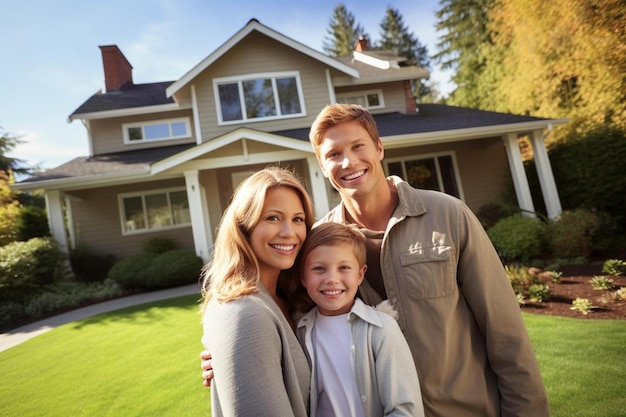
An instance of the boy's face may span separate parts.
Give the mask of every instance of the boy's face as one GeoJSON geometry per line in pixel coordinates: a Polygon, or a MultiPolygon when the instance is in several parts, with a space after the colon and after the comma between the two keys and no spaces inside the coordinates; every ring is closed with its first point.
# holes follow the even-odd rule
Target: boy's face
{"type": "Polygon", "coordinates": [[[360,266],[351,247],[345,244],[333,246],[319,246],[308,253],[305,259],[303,275],[301,281],[312,300],[316,303],[321,314],[329,316],[339,315],[348,313],[352,307],[358,287],[363,280],[367,265],[360,266]]]}
{"type": "Polygon", "coordinates": [[[377,184],[379,180],[385,181],[385,175],[381,163],[384,153],[381,141],[374,141],[366,130],[356,121],[352,121],[339,124],[330,128],[326,131],[318,149],[318,160],[324,176],[328,178],[334,188],[343,195],[355,198],[366,196],[377,184]]]}

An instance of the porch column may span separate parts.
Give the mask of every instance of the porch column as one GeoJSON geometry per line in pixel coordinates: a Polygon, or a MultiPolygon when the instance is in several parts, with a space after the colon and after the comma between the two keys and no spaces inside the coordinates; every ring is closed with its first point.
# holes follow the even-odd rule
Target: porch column
{"type": "Polygon", "coordinates": [[[62,252],[69,254],[68,240],[66,232],[62,200],[63,202],[63,193],[59,190],[50,190],[45,192],[45,201],[49,227],[52,236],[59,246],[62,252]]]}
{"type": "Polygon", "coordinates": [[[544,201],[545,203],[548,218],[552,219],[560,216],[562,209],[550,162],[544,141],[544,136],[540,130],[532,131],[531,140],[536,168],[544,201]]]}
{"type": "Polygon", "coordinates": [[[316,156],[307,157],[307,163],[309,170],[309,175],[311,183],[311,188],[310,192],[313,200],[316,218],[319,219],[328,213],[330,209],[326,185],[326,180],[320,168],[316,156]]]}
{"type": "Polygon", "coordinates": [[[209,229],[210,221],[206,198],[206,193],[204,187],[199,183],[199,170],[190,170],[184,172],[188,200],[192,227],[192,231],[196,253],[205,263],[209,261],[210,255],[210,250],[213,244],[212,237],[209,229]]]}
{"type": "Polygon", "coordinates": [[[503,138],[506,150],[508,160],[513,180],[518,203],[523,215],[531,217],[535,217],[535,211],[525,171],[517,138],[517,134],[512,133],[503,138]]]}

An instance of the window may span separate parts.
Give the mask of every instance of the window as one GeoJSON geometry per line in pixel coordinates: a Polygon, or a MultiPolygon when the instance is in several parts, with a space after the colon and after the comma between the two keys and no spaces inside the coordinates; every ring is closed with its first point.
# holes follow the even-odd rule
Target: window
{"type": "Polygon", "coordinates": [[[182,189],[161,190],[142,193],[121,194],[118,198],[119,200],[122,225],[122,231],[123,235],[165,228],[172,228],[191,225],[190,216],[186,189],[182,189]]]}
{"type": "Polygon", "coordinates": [[[162,140],[186,138],[191,136],[190,131],[189,118],[182,118],[180,119],[174,119],[149,122],[144,122],[128,124],[123,124],[124,140],[125,144],[162,140]]]}
{"type": "Polygon", "coordinates": [[[225,124],[246,121],[256,121],[304,115],[304,107],[299,76],[298,73],[290,72],[286,73],[260,74],[243,78],[228,77],[214,80],[214,88],[217,107],[218,119],[221,124],[225,124]]]}
{"type": "Polygon", "coordinates": [[[462,198],[462,192],[460,186],[460,182],[458,178],[455,159],[453,153],[443,154],[418,156],[390,159],[385,164],[389,175],[396,175],[404,179],[416,188],[437,190],[445,192],[458,198],[462,198]]]}
{"type": "Polygon", "coordinates": [[[336,99],[337,103],[348,104],[356,104],[360,105],[369,109],[373,109],[384,108],[384,103],[383,99],[382,90],[371,90],[373,91],[354,92],[338,94],[336,99]]]}

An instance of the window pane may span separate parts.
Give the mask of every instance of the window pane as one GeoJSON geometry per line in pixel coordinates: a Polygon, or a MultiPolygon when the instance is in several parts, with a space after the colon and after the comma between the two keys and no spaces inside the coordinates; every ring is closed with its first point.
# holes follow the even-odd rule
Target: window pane
{"type": "Polygon", "coordinates": [[[171,124],[172,134],[172,136],[177,137],[184,136],[188,136],[186,127],[186,123],[182,122],[175,122],[171,124]]]}
{"type": "Polygon", "coordinates": [[[157,228],[171,225],[171,217],[166,194],[154,194],[145,196],[149,228],[157,228]]]}
{"type": "Polygon", "coordinates": [[[281,112],[282,115],[291,114],[297,114],[301,113],[300,104],[298,94],[296,79],[292,77],[288,78],[280,78],[276,80],[281,112]]]}
{"type": "Polygon", "coordinates": [[[242,110],[239,95],[239,89],[237,83],[227,84],[219,85],[218,87],[222,117],[223,121],[242,120],[242,110]]]}
{"type": "Polygon", "coordinates": [[[368,107],[371,107],[380,106],[380,103],[378,94],[368,94],[367,97],[368,107]]]}
{"type": "Polygon", "coordinates": [[[170,199],[174,224],[188,224],[191,222],[190,218],[190,214],[188,200],[186,191],[179,191],[170,193],[170,199]]]}
{"type": "Polygon", "coordinates": [[[169,124],[165,124],[147,125],[144,128],[146,139],[159,139],[166,138],[170,137],[169,130],[169,124]]]}
{"type": "Polygon", "coordinates": [[[391,175],[395,175],[400,177],[406,180],[404,173],[402,169],[402,162],[391,162],[393,163],[388,163],[388,174],[391,175]]]}
{"type": "Polygon", "coordinates": [[[439,187],[437,181],[436,170],[433,158],[429,158],[427,159],[408,161],[405,162],[407,174],[407,181],[415,188],[439,190],[439,187]]]}
{"type": "Polygon", "coordinates": [[[256,80],[250,80],[242,82],[244,93],[244,97],[246,109],[246,114],[249,119],[272,116],[276,116],[276,112],[273,89],[271,79],[258,79],[256,80]]]}
{"type": "Polygon", "coordinates": [[[145,229],[144,213],[142,199],[139,195],[138,197],[134,197],[124,198],[123,202],[124,210],[124,226],[126,232],[137,230],[145,229]]]}
{"type": "Polygon", "coordinates": [[[452,161],[452,157],[448,155],[449,156],[442,156],[438,158],[439,166],[443,183],[443,191],[458,198],[460,198],[452,161]]]}
{"type": "Polygon", "coordinates": [[[142,140],[143,138],[142,131],[141,127],[133,127],[128,129],[128,134],[129,140],[133,141],[136,140],[142,140]]]}

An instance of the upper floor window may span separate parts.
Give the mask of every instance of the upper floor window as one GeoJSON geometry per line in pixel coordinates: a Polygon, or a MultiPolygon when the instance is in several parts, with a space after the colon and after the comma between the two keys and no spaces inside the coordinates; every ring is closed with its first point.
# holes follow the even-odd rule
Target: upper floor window
{"type": "Polygon", "coordinates": [[[187,226],[191,224],[189,206],[187,196],[186,188],[177,188],[175,189],[155,190],[146,192],[122,194],[118,196],[122,225],[122,231],[123,235],[159,229],[187,226]]]}
{"type": "Polygon", "coordinates": [[[257,74],[244,77],[233,77],[221,78],[213,80],[219,122],[225,124],[249,121],[258,121],[279,118],[299,116],[304,114],[304,105],[299,74],[295,72],[283,72],[268,74],[257,74]]]}
{"type": "Polygon", "coordinates": [[[346,93],[340,93],[336,95],[336,99],[337,103],[348,104],[357,104],[369,109],[375,109],[384,108],[384,102],[383,97],[382,90],[371,90],[369,91],[362,91],[346,93]]]}
{"type": "Polygon", "coordinates": [[[385,165],[389,175],[396,175],[404,179],[415,188],[438,190],[462,199],[462,192],[454,154],[450,153],[437,154],[413,156],[398,158],[391,158],[385,161],[385,165]]]}
{"type": "Polygon", "coordinates": [[[153,141],[174,139],[187,138],[191,136],[189,118],[174,119],[145,122],[122,124],[124,135],[124,143],[139,143],[149,141],[153,141]]]}

